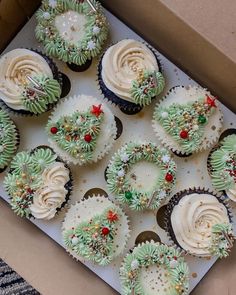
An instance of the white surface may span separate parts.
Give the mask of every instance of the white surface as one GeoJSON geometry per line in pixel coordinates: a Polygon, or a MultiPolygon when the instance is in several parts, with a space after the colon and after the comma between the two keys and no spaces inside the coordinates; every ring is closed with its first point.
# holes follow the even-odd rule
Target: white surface
{"type": "MultiPolygon", "coordinates": [[[[120,118],[123,123],[123,132],[120,138],[116,142],[110,153],[103,160],[96,164],[85,167],[87,168],[76,167],[72,167],[74,182],[74,191],[71,198],[73,203],[82,198],[86,191],[92,188],[99,187],[107,191],[104,176],[104,171],[111,156],[121,145],[127,141],[134,140],[151,140],[158,143],[151,126],[151,120],[155,101],[150,106],[146,107],[144,111],[134,116],[129,116],[122,113],[117,107],[113,106],[111,108],[115,115],[120,118]]],[[[175,157],[178,167],[176,192],[182,189],[192,186],[199,186],[212,188],[206,168],[206,162],[208,150],[196,156],[192,156],[186,159],[175,157]]],[[[47,144],[47,137],[44,131],[44,127],[50,114],[46,114],[37,118],[13,117],[19,128],[21,136],[20,150],[29,149],[41,144],[47,144]]],[[[90,69],[83,73],[72,72],[64,63],[57,61],[59,69],[70,77],[72,85],[70,95],[81,94],[91,95],[101,97],[96,81],[96,61],[94,60],[90,69]]],[[[128,209],[124,210],[130,216],[132,233],[126,251],[130,248],[134,246],[134,242],[138,234],[145,230],[149,230],[157,232],[160,236],[163,242],[168,242],[166,233],[156,224],[156,212],[132,212],[128,209]]],[[[167,77],[166,91],[176,85],[181,85],[196,84],[185,74],[163,56],[160,53],[160,58],[163,65],[165,77],[167,77]]],[[[36,24],[34,16],[11,43],[6,50],[7,51],[19,47],[24,47],[41,49],[34,36],[34,29],[36,24]]],[[[122,257],[116,259],[110,266],[104,267],[95,266],[89,263],[84,263],[111,286],[118,291],[120,291],[120,285],[118,277],[118,272],[122,257]]],[[[189,264],[190,270],[190,286],[192,290],[210,268],[214,262],[213,260],[199,259],[191,257],[185,258],[189,264]],[[192,273],[196,273],[198,276],[193,278],[192,273]]],[[[107,14],[111,27],[111,43],[126,38],[142,39],[116,18],[107,12],[107,14]]],[[[35,224],[58,243],[62,245],[61,232],[60,228],[64,215],[63,213],[51,222],[34,221],[35,224]]],[[[224,129],[229,128],[236,127],[236,116],[230,111],[226,107],[222,106],[222,110],[224,114],[224,129]]],[[[1,185],[0,194],[8,202],[8,198],[1,185]]],[[[0,177],[0,183],[2,184],[4,173],[0,177]]]]}

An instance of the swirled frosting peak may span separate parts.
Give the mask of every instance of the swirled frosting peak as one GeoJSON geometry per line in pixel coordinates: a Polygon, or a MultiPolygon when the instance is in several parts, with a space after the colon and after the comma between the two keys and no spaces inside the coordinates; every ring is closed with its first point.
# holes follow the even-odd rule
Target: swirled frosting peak
{"type": "Polygon", "coordinates": [[[174,208],[171,215],[171,222],[175,237],[179,245],[185,250],[194,255],[201,256],[211,256],[210,248],[211,246],[212,231],[212,227],[217,224],[228,224],[230,223],[227,210],[225,206],[221,203],[220,203],[216,197],[207,193],[197,194],[199,193],[192,193],[181,198],[179,202],[174,208]]]}
{"type": "Polygon", "coordinates": [[[146,70],[152,72],[159,71],[159,69],[155,55],[152,52],[146,45],[138,41],[130,39],[126,39],[121,41],[114,45],[109,48],[104,55],[102,62],[102,78],[107,88],[121,98],[128,101],[133,102],[131,91],[133,81],[138,80],[138,73],[143,70],[146,70]]]}

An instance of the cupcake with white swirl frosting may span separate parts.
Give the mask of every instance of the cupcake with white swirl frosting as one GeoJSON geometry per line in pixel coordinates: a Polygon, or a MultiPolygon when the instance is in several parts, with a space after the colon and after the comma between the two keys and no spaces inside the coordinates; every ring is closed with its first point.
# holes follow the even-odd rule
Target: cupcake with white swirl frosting
{"type": "Polygon", "coordinates": [[[212,257],[214,256],[220,258],[227,257],[233,245],[234,238],[233,233],[230,208],[226,203],[223,197],[216,194],[205,189],[197,188],[182,191],[173,196],[167,207],[166,214],[166,228],[172,241],[182,250],[187,254],[199,257],[212,257]]]}
{"type": "Polygon", "coordinates": [[[37,219],[50,220],[62,209],[69,199],[72,188],[72,177],[68,166],[61,161],[50,147],[40,146],[30,152],[24,151],[18,153],[13,159],[11,164],[9,173],[5,176],[4,185],[6,190],[11,200],[11,207],[16,214],[22,217],[33,217],[37,219]]]}
{"type": "Polygon", "coordinates": [[[22,48],[11,50],[0,57],[0,101],[2,106],[17,114],[24,115],[39,115],[51,109],[61,97],[61,76],[56,66],[51,59],[39,52],[32,50],[22,48]]]}
{"type": "Polygon", "coordinates": [[[120,108],[128,113],[136,112],[144,106],[149,105],[153,99],[163,91],[165,83],[160,64],[155,52],[142,42],[130,39],[125,39],[108,48],[101,60],[98,67],[98,79],[100,88],[105,98],[119,106],[120,108]]]}

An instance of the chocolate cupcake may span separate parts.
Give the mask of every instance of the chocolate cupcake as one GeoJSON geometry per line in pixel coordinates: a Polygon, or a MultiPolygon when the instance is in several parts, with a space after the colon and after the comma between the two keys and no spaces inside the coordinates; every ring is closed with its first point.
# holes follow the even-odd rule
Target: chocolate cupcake
{"type": "Polygon", "coordinates": [[[194,153],[197,153],[213,146],[217,141],[221,133],[223,118],[219,105],[215,98],[205,89],[199,86],[178,86],[171,89],[167,94],[156,106],[153,117],[153,127],[156,134],[163,144],[174,152],[177,156],[188,156],[194,153]]]}
{"type": "Polygon", "coordinates": [[[39,52],[32,50],[20,48],[22,49],[15,49],[6,53],[0,57],[0,102],[3,108],[5,108],[18,115],[39,115],[51,109],[57,102],[60,98],[61,94],[61,76],[56,66],[51,59],[39,52]]]}
{"type": "Polygon", "coordinates": [[[114,116],[106,104],[103,103],[94,97],[85,95],[80,95],[78,96],[70,97],[62,102],[55,108],[50,117],[46,129],[49,138],[49,142],[54,151],[65,161],[77,165],[85,165],[100,160],[109,152],[115,141],[117,130],[114,116]]]}
{"type": "Polygon", "coordinates": [[[19,145],[19,141],[20,139],[18,130],[16,126],[9,116],[4,110],[0,108],[0,173],[4,171],[8,166],[13,157],[17,151],[19,145]]]}
{"type": "Polygon", "coordinates": [[[180,252],[174,248],[169,246],[152,241],[140,244],[132,250],[132,252],[126,255],[123,260],[120,270],[121,290],[121,295],[132,295],[136,294],[143,295],[152,295],[156,294],[167,295],[173,294],[174,295],[185,295],[189,294],[189,268],[183,257],[180,256],[180,252]]]}
{"type": "Polygon", "coordinates": [[[116,199],[122,203],[126,204],[133,210],[156,209],[167,203],[170,197],[173,188],[175,184],[177,166],[170,156],[168,151],[164,148],[158,146],[154,143],[148,142],[150,143],[129,143],[120,148],[111,160],[106,171],[108,189],[114,194],[116,199]]]}
{"type": "Polygon", "coordinates": [[[213,149],[210,153],[208,160],[208,169],[212,180],[212,184],[215,189],[219,191],[224,191],[227,195],[232,201],[236,202],[236,134],[231,134],[222,139],[217,146],[213,148],[213,149]]]}
{"type": "Polygon", "coordinates": [[[191,189],[185,190],[174,195],[167,206],[166,215],[166,228],[173,243],[177,245],[179,249],[188,254],[199,257],[227,257],[233,245],[234,238],[232,228],[232,224],[231,219],[232,215],[229,207],[225,201],[223,196],[220,196],[208,190],[199,188],[195,188],[191,189]]]}
{"type": "Polygon", "coordinates": [[[82,260],[91,261],[98,265],[105,266],[118,256],[121,255],[124,250],[129,237],[129,222],[127,217],[123,211],[118,206],[114,204],[106,197],[98,195],[99,196],[92,195],[70,207],[66,215],[62,225],[62,232],[64,243],[68,252],[77,260],[82,260]]]}
{"type": "Polygon", "coordinates": [[[24,151],[18,153],[13,159],[10,166],[10,170],[4,180],[4,187],[11,200],[11,207],[16,214],[22,217],[32,217],[37,219],[50,220],[64,207],[68,200],[72,189],[72,176],[68,166],[63,163],[56,155],[51,148],[44,146],[40,146],[29,152],[24,151]]]}
{"type": "Polygon", "coordinates": [[[155,52],[142,42],[130,39],[125,39],[113,45],[108,48],[100,61],[98,68],[98,80],[100,88],[105,98],[117,105],[125,112],[131,114],[141,110],[142,107],[150,104],[152,100],[164,90],[165,82],[160,64],[155,52]]]}
{"type": "Polygon", "coordinates": [[[107,38],[108,34],[108,24],[103,12],[101,5],[96,0],[84,1],[78,1],[64,0],[60,1],[52,0],[44,0],[41,7],[36,14],[37,20],[38,22],[35,33],[38,40],[43,43],[46,53],[50,56],[56,57],[65,62],[72,65],[70,69],[77,71],[84,71],[91,63],[92,58],[97,56],[102,51],[102,46],[107,38]]]}

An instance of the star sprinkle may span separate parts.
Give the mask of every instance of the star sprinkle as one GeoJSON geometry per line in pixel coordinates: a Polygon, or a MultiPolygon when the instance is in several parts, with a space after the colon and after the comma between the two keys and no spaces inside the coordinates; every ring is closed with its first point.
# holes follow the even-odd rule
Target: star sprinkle
{"type": "Polygon", "coordinates": [[[57,4],[57,1],[55,0],[49,0],[49,3],[48,3],[50,7],[55,8],[56,8],[57,4]]]}
{"type": "Polygon", "coordinates": [[[168,163],[170,160],[170,156],[168,155],[163,155],[161,159],[163,162],[164,163],[168,163]]]}
{"type": "Polygon", "coordinates": [[[92,107],[91,114],[93,114],[97,117],[99,117],[102,112],[103,114],[103,110],[101,108],[101,104],[100,104],[97,106],[93,105],[92,107]]]}
{"type": "Polygon", "coordinates": [[[101,29],[97,26],[94,26],[93,29],[93,33],[94,35],[98,35],[99,34],[101,29]]]}
{"type": "Polygon", "coordinates": [[[120,156],[122,162],[126,163],[127,161],[128,163],[129,158],[128,154],[125,153],[120,156]]]}
{"type": "Polygon", "coordinates": [[[87,45],[87,49],[90,50],[94,50],[96,47],[96,45],[94,41],[90,40],[91,41],[88,41],[87,45]]]}
{"type": "Polygon", "coordinates": [[[212,107],[217,107],[215,103],[215,99],[213,99],[209,96],[208,95],[206,96],[207,100],[206,101],[209,106],[212,107]]]}

